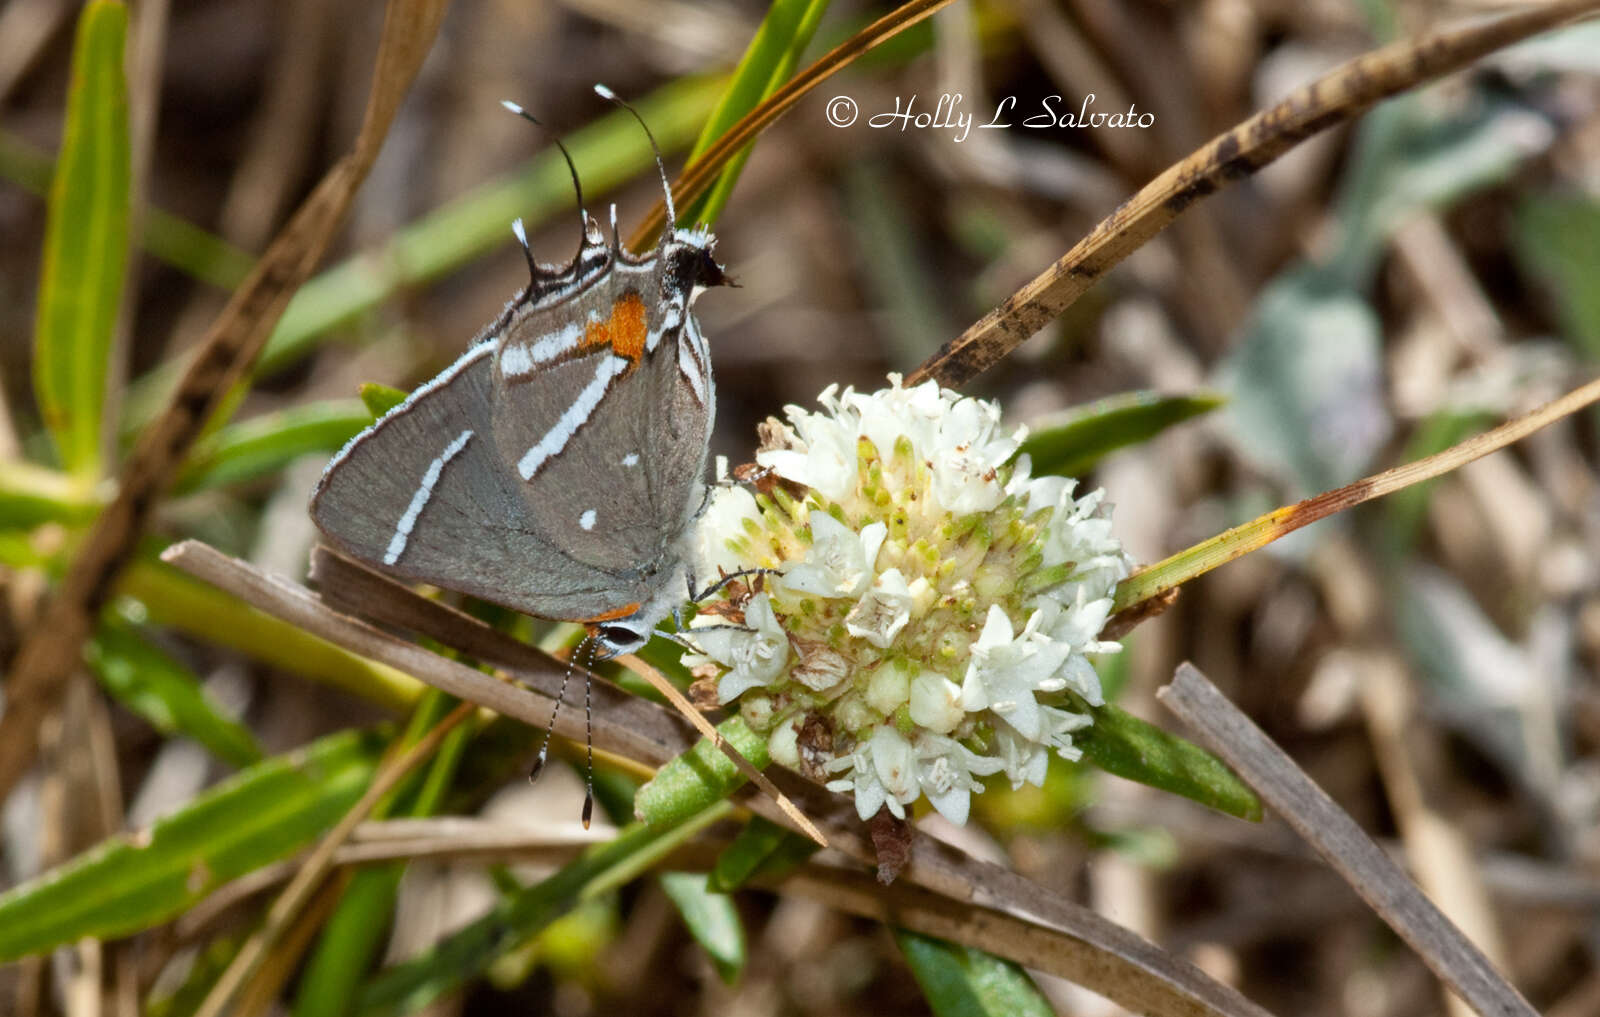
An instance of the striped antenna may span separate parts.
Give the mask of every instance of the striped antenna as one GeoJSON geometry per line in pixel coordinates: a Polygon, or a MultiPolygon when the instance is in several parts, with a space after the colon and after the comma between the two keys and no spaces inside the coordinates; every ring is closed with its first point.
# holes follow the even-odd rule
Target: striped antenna
{"type": "MultiPolygon", "coordinates": [[[[573,264],[577,264],[587,243],[588,217],[583,198],[580,179],[569,151],[558,138],[552,138],[566,163],[575,189],[577,207],[580,213],[580,247],[573,264]]],[[[544,126],[524,108],[518,104],[509,100],[502,100],[501,105],[510,112],[541,128],[544,126]]],[[[523,245],[532,270],[533,262],[524,234],[518,229],[518,237],[523,245]]]]}
{"type": "Polygon", "coordinates": [[[605,85],[597,83],[594,87],[596,94],[626,110],[636,119],[647,136],[653,152],[663,187],[666,213],[666,228],[663,234],[663,241],[671,235],[676,226],[677,220],[670,185],[668,181],[660,148],[641,115],[629,104],[620,98],[605,85]]]}

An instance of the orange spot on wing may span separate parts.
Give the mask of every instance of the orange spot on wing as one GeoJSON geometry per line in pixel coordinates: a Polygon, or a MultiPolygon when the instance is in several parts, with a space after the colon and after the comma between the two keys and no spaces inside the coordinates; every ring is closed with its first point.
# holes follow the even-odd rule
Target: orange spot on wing
{"type": "Polygon", "coordinates": [[[627,617],[637,612],[642,605],[638,602],[634,602],[589,618],[575,620],[581,623],[586,624],[600,623],[627,617]]]}
{"type": "Polygon", "coordinates": [[[609,316],[604,320],[588,323],[579,351],[585,351],[608,346],[618,355],[636,364],[643,354],[647,333],[647,310],[641,297],[636,293],[629,292],[615,303],[609,316]]]}

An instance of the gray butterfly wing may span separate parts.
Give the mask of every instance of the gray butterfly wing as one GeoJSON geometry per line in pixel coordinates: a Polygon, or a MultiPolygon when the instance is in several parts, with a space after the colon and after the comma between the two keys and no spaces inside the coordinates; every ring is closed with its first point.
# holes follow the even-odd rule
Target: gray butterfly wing
{"type": "Polygon", "coordinates": [[[679,564],[679,544],[701,502],[707,448],[714,415],[714,392],[705,345],[685,308],[687,293],[664,291],[654,258],[638,264],[622,263],[588,295],[589,320],[574,323],[569,313],[532,314],[512,324],[498,357],[496,398],[504,407],[497,417],[496,439],[532,515],[546,532],[562,532],[564,545],[575,558],[620,577],[635,577],[644,584],[679,564]]]}
{"type": "Polygon", "coordinates": [[[552,618],[587,619],[643,597],[633,584],[600,570],[565,551],[529,513],[521,486],[500,457],[493,437],[493,342],[476,345],[452,366],[356,438],[330,463],[313,496],[310,510],[315,523],[333,544],[361,561],[386,572],[474,595],[524,612],[552,618]]]}

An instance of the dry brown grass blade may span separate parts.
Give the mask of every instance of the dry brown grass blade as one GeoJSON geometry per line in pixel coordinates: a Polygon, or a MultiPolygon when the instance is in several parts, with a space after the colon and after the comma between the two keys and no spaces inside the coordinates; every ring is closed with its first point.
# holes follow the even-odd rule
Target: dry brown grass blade
{"type": "Polygon", "coordinates": [[[475,704],[463,702],[406,750],[384,763],[360,799],[323,838],[269,910],[261,926],[239,950],[196,1012],[196,1017],[220,1017],[266,959],[269,951],[301,913],[333,865],[335,853],[359,824],[365,820],[382,797],[390,792],[402,779],[435,752],[447,734],[476,712],[475,704]]]}
{"type": "Polygon", "coordinates": [[[1157,691],[1158,698],[1198,734],[1202,742],[1231,766],[1275,810],[1294,828],[1419,955],[1434,973],[1483,1017],[1535,1017],[1537,1012],[1493,967],[1480,951],[1425,896],[1381,847],[1372,841],[1332,799],[1190,663],[1179,666],[1172,683],[1157,691]]]}
{"type": "Polygon", "coordinates": [[[1382,472],[1270,512],[1173,555],[1122,580],[1115,593],[1113,622],[1132,606],[1163,595],[1186,582],[1323,518],[1444,474],[1516,442],[1600,399],[1600,377],[1528,413],[1468,439],[1439,453],[1382,472]]]}
{"type": "Polygon", "coordinates": [[[1457,69],[1497,49],[1600,8],[1600,0],[1560,0],[1445,29],[1416,39],[1396,43],[1352,60],[1211,141],[1158,176],[1106,218],[1056,262],[956,338],[947,343],[909,376],[908,384],[931,378],[957,388],[994,364],[1059,315],[1103,275],[1176,219],[1188,206],[1234,180],[1252,174],[1305,139],[1352,119],[1375,103],[1457,69]]]}
{"type": "MultiPolygon", "coordinates": [[[[729,160],[819,84],[883,42],[918,23],[949,4],[952,0],[911,0],[863,29],[803,70],[733,125],[696,160],[684,170],[671,189],[676,207],[681,209],[710,186],[729,160]]],[[[665,203],[658,201],[627,243],[633,251],[645,250],[665,223],[665,203]]]]}
{"type": "Polygon", "coordinates": [[[146,429],[121,471],[117,496],[96,520],[55,593],[20,648],[8,680],[6,712],[0,718],[0,800],[4,799],[33,759],[40,724],[55,705],[68,674],[81,660],[81,647],[122,568],[130,558],[160,495],[170,484],[206,421],[258,356],[292,295],[318,262],[377,155],[394,114],[422,61],[447,4],[444,0],[390,0],[366,117],[354,148],[331,169],[277,237],[207,333],[164,412],[146,429]]]}
{"type": "Polygon", "coordinates": [[[1205,1005],[1154,977],[1125,957],[1113,956],[1081,940],[1030,923],[1001,910],[952,900],[900,881],[886,888],[868,875],[807,864],[773,887],[778,893],[814,899],[836,909],[991,953],[1094,989],[1130,1012],[1170,1017],[1226,1014],[1231,1017],[1271,1017],[1255,1004],[1227,1008],[1205,1005]]]}
{"type": "MultiPolygon", "coordinates": [[[[558,695],[572,662],[563,663],[530,646],[508,638],[470,616],[414,595],[405,587],[321,545],[314,551],[312,573],[328,603],[347,606],[370,619],[428,635],[486,662],[517,669],[517,679],[553,698],[558,695]],[[559,677],[560,685],[549,684],[559,677]]],[[[628,656],[622,662],[654,685],[698,732],[714,742],[746,777],[772,798],[800,831],[823,847],[829,846],[820,831],[747,759],[717,733],[705,718],[656,670],[637,657],[628,656]]],[[[630,699],[599,678],[586,675],[603,698],[630,699]]]]}
{"type": "MultiPolygon", "coordinates": [[[[339,613],[300,585],[265,573],[193,540],[169,548],[163,557],[175,566],[341,647],[407,672],[431,686],[537,727],[548,722],[550,700],[519,686],[523,683],[554,693],[565,667],[529,646],[373,573],[358,595],[349,584],[342,593],[360,601],[363,613],[382,622],[437,634],[448,627],[451,646],[480,661],[500,666],[520,684],[504,682],[339,613]]],[[[900,879],[953,900],[1025,916],[1102,954],[1101,962],[1084,975],[1084,985],[1113,999],[1134,1003],[1158,997],[1175,1001],[1170,1008],[1146,1011],[1161,1014],[1204,1014],[1219,1017],[1264,1017],[1264,1012],[1235,991],[1124,928],[1007,869],[977,860],[912,828],[912,861],[900,879]]],[[[593,740],[596,747],[657,766],[692,747],[695,734],[677,714],[596,680],[593,740]]],[[[848,801],[787,771],[776,770],[772,781],[812,817],[833,848],[867,866],[874,865],[874,854],[848,801]]],[[[770,798],[747,792],[741,805],[788,827],[791,822],[770,798]]],[[[564,738],[583,736],[583,718],[563,715],[554,728],[564,738]]],[[[326,554],[318,566],[323,575],[336,558],[326,554]]]]}
{"type": "MultiPolygon", "coordinates": [[[[782,895],[810,899],[836,909],[997,954],[1035,969],[1095,986],[1135,1012],[1163,1015],[1209,1015],[1213,1017],[1270,1017],[1251,1004],[1199,1003],[1159,978],[1151,978],[1132,956],[1108,956],[1105,950],[1064,931],[1039,924],[996,907],[966,903],[900,881],[886,889],[870,874],[815,860],[776,880],[760,879],[751,884],[782,895]]],[[[565,864],[597,841],[596,835],[574,830],[564,838],[483,821],[454,819],[364,823],[334,856],[334,865],[346,866],[427,858],[484,863],[565,864]]],[[[181,938],[189,942],[231,908],[290,878],[301,862],[292,859],[250,874],[220,888],[183,918],[181,938]]],[[[705,871],[726,843],[702,837],[681,846],[660,860],[655,871],[705,871]]]]}
{"type": "MultiPolygon", "coordinates": [[[[240,569],[233,560],[202,544],[189,541],[167,552],[167,559],[181,568],[319,636],[368,657],[401,661],[395,665],[429,684],[540,729],[545,726],[568,665],[461,612],[418,595],[406,587],[319,546],[312,558],[312,576],[322,590],[321,599],[296,583],[240,569]],[[427,635],[476,661],[500,668],[516,684],[508,684],[462,664],[441,671],[435,654],[383,634],[338,611],[348,608],[375,623],[427,635]]],[[[654,762],[679,754],[694,743],[685,721],[597,677],[591,686],[596,747],[630,759],[654,762]]],[[[585,737],[582,717],[563,711],[554,724],[554,733],[576,741],[585,737]]]]}
{"type": "MultiPolygon", "coordinates": [[[[982,907],[1031,920],[1102,954],[1100,963],[1078,983],[1136,1012],[1155,1014],[1208,1014],[1235,1017],[1265,1017],[1266,1011],[1194,966],[1089,908],[1077,904],[1010,869],[977,859],[913,826],[910,830],[910,863],[891,887],[914,885],[964,906],[982,907]],[[1167,1002],[1156,1007],[1156,998],[1167,1002]]],[[[873,851],[851,802],[786,770],[774,772],[774,782],[814,817],[838,817],[822,824],[834,849],[868,865],[875,864],[873,851]]],[[[783,820],[769,800],[752,796],[741,804],[775,823],[783,820]]],[[[989,951],[1027,964],[1032,962],[1007,954],[1008,942],[985,944],[989,951]]]]}

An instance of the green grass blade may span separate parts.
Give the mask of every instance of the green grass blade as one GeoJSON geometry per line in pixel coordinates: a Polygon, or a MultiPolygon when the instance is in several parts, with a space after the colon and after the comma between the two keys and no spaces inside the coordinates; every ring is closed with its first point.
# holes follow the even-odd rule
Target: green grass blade
{"type": "Polygon", "coordinates": [[[721,893],[728,893],[738,888],[774,854],[789,833],[786,829],[766,819],[757,816],[750,819],[731,843],[719,854],[709,875],[708,888],[721,893]]]}
{"type": "Polygon", "coordinates": [[[296,990],[293,1017],[338,1017],[349,1012],[349,1004],[389,936],[405,864],[365,866],[353,874],[334,912],[318,936],[316,950],[306,965],[296,990]]]}
{"type": "MultiPolygon", "coordinates": [[[[153,538],[144,542],[138,557],[125,572],[116,592],[141,602],[148,623],[178,631],[215,646],[234,650],[272,667],[283,669],[355,695],[388,710],[408,710],[426,687],[400,670],[359,656],[259,610],[156,559],[163,547],[153,538]]],[[[0,568],[39,568],[56,575],[63,570],[71,544],[43,546],[26,530],[0,528],[0,568]]]]}
{"type": "Polygon", "coordinates": [[[164,734],[189,736],[221,759],[235,766],[251,766],[263,757],[251,730],[224,714],[206,694],[196,674],[144,639],[133,624],[113,613],[107,614],[86,648],[86,659],[105,691],[164,734]]]}
{"type": "Polygon", "coordinates": [[[813,6],[811,0],[773,0],[766,15],[705,122],[689,153],[690,162],[699,157],[730,127],[769,94],[768,84],[773,72],[789,48],[808,6],[813,6]]]}
{"type": "MultiPolygon", "coordinates": [[[[691,159],[696,158],[742,117],[789,79],[829,5],[827,0],[774,0],[734,73],[733,77],[705,125],[691,152],[691,159]]],[[[752,149],[748,146],[731,159],[706,195],[685,211],[685,220],[712,224],[721,215],[752,149]]]]}
{"type": "Polygon", "coordinates": [[[895,938],[930,1006],[936,1017],[1054,1017],[1054,1010],[1020,966],[982,951],[896,928],[895,938]]]}
{"type": "Polygon", "coordinates": [[[1260,798],[1219,759],[1197,745],[1165,731],[1111,704],[1092,709],[1094,724],[1073,734],[1073,743],[1084,752],[1084,761],[1115,775],[1182,796],[1222,812],[1256,822],[1262,818],[1260,798]]]}
{"type": "Polygon", "coordinates": [[[746,959],[746,946],[744,930],[736,908],[728,895],[710,890],[706,873],[663,873],[659,878],[660,885],[677,909],[690,933],[705,951],[724,983],[732,985],[743,969],[746,959]]]}
{"type": "Polygon", "coordinates": [[[360,386],[360,398],[373,420],[379,418],[405,400],[407,393],[399,389],[376,382],[367,382],[360,386]]]}
{"type": "Polygon", "coordinates": [[[1109,397],[1038,424],[1019,449],[1031,457],[1033,475],[1082,476],[1113,450],[1147,441],[1169,427],[1215,409],[1227,401],[1222,395],[1207,393],[1167,397],[1151,391],[1136,391],[1109,397]]]}
{"type": "Polygon", "coordinates": [[[264,761],[207,792],[176,813],[136,836],[118,836],[41,876],[0,895],[0,963],[37,954],[84,937],[111,938],[127,935],[170,919],[224,883],[295,852],[323,832],[356,802],[372,777],[384,739],[364,732],[347,732],[325,738],[300,751],[264,761]]]}
{"type": "MultiPolygon", "coordinates": [[[[400,881],[407,867],[402,863],[364,867],[353,875],[329,921],[324,928],[297,984],[293,1017],[340,1017],[347,1012],[389,937],[400,881]]],[[[370,817],[375,820],[399,813],[414,818],[433,815],[438,809],[470,735],[471,725],[460,725],[449,733],[424,775],[415,775],[378,803],[370,817]]],[[[407,748],[420,739],[458,703],[457,699],[431,689],[421,698],[399,743],[407,748]]]]}
{"type": "Polygon", "coordinates": [[[273,412],[227,426],[207,437],[191,456],[175,488],[178,493],[188,493],[256,479],[274,473],[302,455],[319,452],[332,454],[372,421],[372,415],[360,399],[318,402],[273,412]]]}
{"type": "Polygon", "coordinates": [[[91,483],[99,476],[102,409],[105,398],[109,356],[126,269],[130,192],[130,148],[123,54],[128,12],[122,4],[97,0],[86,6],[78,22],[61,155],[50,191],[37,311],[34,383],[39,406],[63,467],[82,483],[91,483]]]}
{"type": "Polygon", "coordinates": [[[406,709],[413,705],[424,687],[412,677],[386,665],[362,658],[255,608],[161,562],[152,561],[142,555],[124,575],[118,591],[143,602],[150,623],[178,630],[211,644],[235,650],[257,660],[352,693],[388,709],[406,709]]]}
{"type": "Polygon", "coordinates": [[[50,521],[72,524],[89,522],[100,511],[101,503],[68,476],[58,471],[20,460],[2,460],[0,464],[0,530],[30,528],[40,523],[50,521]]]}

